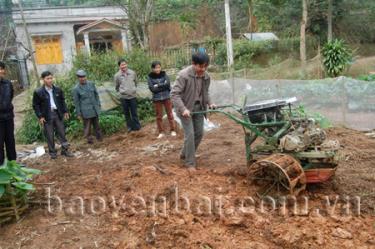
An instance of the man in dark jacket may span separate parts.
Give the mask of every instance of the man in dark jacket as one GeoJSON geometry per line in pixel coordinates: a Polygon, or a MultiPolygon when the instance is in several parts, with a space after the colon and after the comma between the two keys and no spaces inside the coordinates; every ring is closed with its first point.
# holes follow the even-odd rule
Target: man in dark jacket
{"type": "Polygon", "coordinates": [[[55,148],[54,133],[56,132],[60,141],[62,148],[61,155],[68,157],[74,156],[68,151],[69,144],[66,138],[65,133],[64,118],[69,120],[69,114],[66,106],[64,94],[62,90],[53,84],[53,77],[52,72],[46,71],[42,73],[41,78],[43,79],[44,85],[36,90],[35,90],[33,98],[33,108],[37,117],[38,117],[40,124],[43,126],[45,135],[48,143],[49,153],[52,159],[57,159],[57,152],[55,148]]]}
{"type": "Polygon", "coordinates": [[[78,70],[76,74],[79,81],[73,90],[73,96],[77,115],[80,120],[83,120],[84,126],[84,136],[87,140],[89,144],[93,144],[93,140],[91,136],[91,125],[94,128],[97,140],[100,141],[102,140],[102,135],[99,124],[99,117],[101,105],[98,93],[95,85],[90,81],[86,80],[86,72],[83,70],[78,70]]]}
{"type": "Polygon", "coordinates": [[[8,161],[12,161],[16,160],[17,154],[16,155],[14,132],[14,117],[13,106],[12,102],[14,94],[13,87],[10,81],[4,78],[6,73],[5,64],[0,61],[0,166],[4,164],[5,159],[4,148],[4,144],[6,148],[6,153],[8,161]]]}

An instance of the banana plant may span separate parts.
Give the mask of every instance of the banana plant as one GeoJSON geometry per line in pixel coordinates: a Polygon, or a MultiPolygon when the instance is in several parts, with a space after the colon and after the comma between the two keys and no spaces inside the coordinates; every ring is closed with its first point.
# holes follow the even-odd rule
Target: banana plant
{"type": "Polygon", "coordinates": [[[353,58],[352,51],[346,46],[342,40],[335,39],[335,40],[326,43],[322,50],[323,60],[323,65],[328,75],[332,77],[336,77],[340,75],[352,62],[353,58]]]}
{"type": "Polygon", "coordinates": [[[25,167],[21,167],[19,164],[14,161],[9,161],[6,165],[0,168],[0,198],[6,194],[19,194],[17,193],[25,194],[30,191],[34,190],[34,186],[30,182],[33,176],[41,173],[41,171],[39,170],[25,167]]]}

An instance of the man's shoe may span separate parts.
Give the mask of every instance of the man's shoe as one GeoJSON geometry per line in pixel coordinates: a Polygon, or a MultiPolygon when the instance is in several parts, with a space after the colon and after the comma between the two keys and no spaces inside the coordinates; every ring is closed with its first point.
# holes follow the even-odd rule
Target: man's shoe
{"type": "Polygon", "coordinates": [[[61,154],[62,155],[66,157],[74,157],[74,154],[69,151],[62,151],[61,154]]]}
{"type": "Polygon", "coordinates": [[[193,166],[188,166],[190,167],[187,167],[188,172],[193,173],[197,171],[197,168],[193,166]]]}
{"type": "Polygon", "coordinates": [[[172,131],[171,134],[172,137],[176,137],[177,135],[178,134],[174,131],[172,131]]]}
{"type": "Polygon", "coordinates": [[[57,154],[50,154],[50,158],[54,160],[57,159],[57,154]]]}
{"type": "Polygon", "coordinates": [[[162,133],[160,133],[157,138],[158,139],[164,138],[165,135],[162,133]]]}

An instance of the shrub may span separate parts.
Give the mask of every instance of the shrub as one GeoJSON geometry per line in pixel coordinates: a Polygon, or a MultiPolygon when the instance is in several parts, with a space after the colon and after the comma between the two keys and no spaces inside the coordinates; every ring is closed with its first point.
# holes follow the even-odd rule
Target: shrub
{"type": "MultiPolygon", "coordinates": [[[[151,62],[151,58],[147,55],[145,51],[139,48],[133,48],[130,53],[126,54],[124,57],[128,60],[129,66],[130,68],[136,72],[139,80],[143,80],[147,79],[147,76],[150,71],[151,62]]],[[[116,64],[116,71],[118,67],[116,64]]]]}
{"type": "Polygon", "coordinates": [[[323,61],[323,65],[328,75],[332,77],[336,77],[338,76],[351,64],[352,60],[352,51],[348,48],[347,48],[342,40],[338,40],[336,39],[332,41],[327,43],[326,44],[322,50],[323,61]]]}
{"type": "Polygon", "coordinates": [[[76,76],[75,74],[78,69],[82,69],[86,71],[89,79],[94,81],[101,82],[112,80],[114,75],[118,68],[117,61],[122,55],[118,53],[114,52],[108,52],[104,53],[94,53],[89,56],[83,53],[78,54],[73,61],[73,67],[68,76],[74,83],[76,80],[76,76]]]}
{"type": "Polygon", "coordinates": [[[99,120],[101,129],[102,129],[104,135],[110,135],[115,133],[119,131],[123,128],[124,128],[125,120],[123,115],[119,108],[116,110],[108,112],[103,115],[101,115],[99,120]]]}
{"type": "Polygon", "coordinates": [[[366,81],[375,81],[375,74],[371,74],[369,75],[362,75],[358,77],[359,80],[366,81]]]}
{"type": "Polygon", "coordinates": [[[95,81],[99,82],[112,81],[114,75],[118,70],[118,65],[117,63],[120,58],[124,58],[128,60],[129,68],[135,71],[140,79],[145,79],[150,70],[151,58],[141,49],[137,48],[133,48],[129,53],[123,54],[116,52],[94,53],[89,56],[85,54],[81,53],[76,56],[73,62],[73,68],[69,73],[68,77],[74,81],[76,80],[75,72],[79,69],[82,69],[86,71],[89,79],[95,81]]]}
{"type": "MultiPolygon", "coordinates": [[[[252,58],[263,53],[267,53],[271,52],[273,47],[272,42],[253,42],[246,40],[242,39],[234,41],[233,45],[234,59],[234,65],[235,69],[248,68],[250,67],[252,58]]],[[[215,62],[219,65],[225,65],[227,62],[227,53],[225,44],[220,44],[217,53],[215,62]]]]}
{"type": "Polygon", "coordinates": [[[142,98],[144,99],[138,99],[138,114],[141,121],[145,123],[153,121],[155,118],[155,113],[153,103],[151,99],[147,98],[142,98]]]}
{"type": "Polygon", "coordinates": [[[42,129],[39,124],[38,120],[35,115],[33,111],[29,110],[25,115],[25,117],[23,123],[21,127],[17,132],[17,136],[16,137],[18,142],[22,144],[31,144],[37,141],[41,141],[43,138],[43,134],[42,129]]]}

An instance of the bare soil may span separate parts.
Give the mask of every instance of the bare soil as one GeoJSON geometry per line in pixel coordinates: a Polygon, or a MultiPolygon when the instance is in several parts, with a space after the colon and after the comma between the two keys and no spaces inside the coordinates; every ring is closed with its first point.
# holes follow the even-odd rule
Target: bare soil
{"type": "Polygon", "coordinates": [[[284,207],[279,202],[274,206],[258,198],[256,193],[257,189],[248,183],[242,127],[217,114],[209,117],[221,127],[206,134],[198,152],[200,156],[198,160],[199,168],[196,172],[190,172],[183,167],[179,158],[179,152],[182,142],[182,135],[175,139],[168,137],[163,140],[156,140],[154,123],[147,126],[137,133],[114,135],[90,147],[84,144],[76,145],[76,158],[70,159],[61,158],[51,162],[47,156],[28,163],[29,166],[44,170],[44,174],[37,177],[35,181],[38,190],[33,196],[32,208],[20,222],[6,225],[0,228],[0,248],[153,248],[356,248],[375,248],[375,169],[375,140],[367,137],[362,133],[344,128],[333,128],[328,131],[330,137],[338,139],[342,146],[342,158],[334,179],[324,184],[311,185],[297,200],[296,205],[290,199],[284,207]],[[238,208],[242,202],[246,204],[242,210],[238,208]],[[361,198],[360,207],[357,196],[361,198]],[[190,207],[185,203],[188,198],[190,207]]]}

